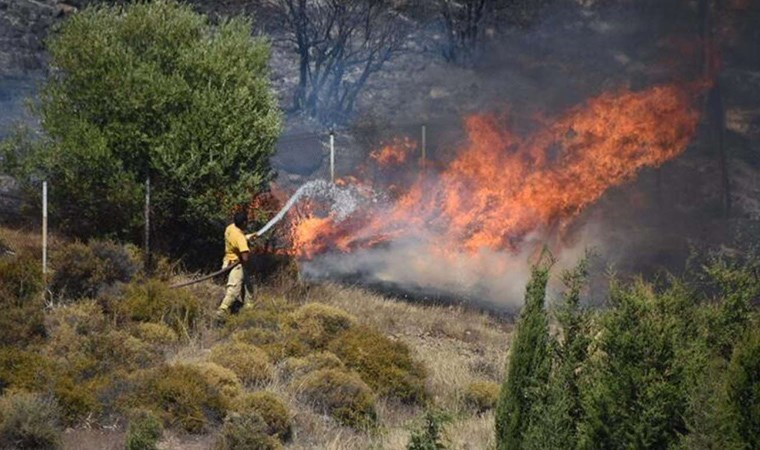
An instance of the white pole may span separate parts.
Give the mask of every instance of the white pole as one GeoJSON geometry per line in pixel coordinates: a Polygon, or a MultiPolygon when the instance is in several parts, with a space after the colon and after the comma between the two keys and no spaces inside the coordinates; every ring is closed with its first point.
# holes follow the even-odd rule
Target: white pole
{"type": "Polygon", "coordinates": [[[426,157],[426,124],[425,126],[423,123],[421,132],[422,134],[422,140],[421,163],[423,168],[425,167],[426,157]]]}
{"type": "Polygon", "coordinates": [[[335,181],[335,145],[334,134],[331,130],[330,137],[330,178],[332,183],[336,182],[335,181]]]}
{"type": "Polygon", "coordinates": [[[43,282],[45,286],[43,293],[47,290],[47,240],[48,216],[47,199],[48,195],[47,188],[47,181],[43,181],[42,190],[42,266],[43,282]]]}

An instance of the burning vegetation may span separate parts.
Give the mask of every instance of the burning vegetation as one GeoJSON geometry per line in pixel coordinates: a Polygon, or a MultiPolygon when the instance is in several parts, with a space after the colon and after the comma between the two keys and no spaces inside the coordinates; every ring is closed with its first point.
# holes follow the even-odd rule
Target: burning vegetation
{"type": "Polygon", "coordinates": [[[292,252],[305,261],[330,252],[346,253],[401,242],[414,241],[428,258],[475,258],[484,251],[514,254],[528,250],[536,234],[554,243],[555,250],[561,252],[564,233],[570,223],[588,206],[596,201],[609,189],[632,179],[645,167],[657,167],[682,153],[693,137],[699,120],[699,111],[694,101],[704,89],[703,83],[661,85],[637,92],[623,90],[603,94],[571,109],[553,120],[538,119],[533,131],[518,134],[510,125],[509,117],[492,114],[475,114],[463,119],[467,138],[450,162],[438,161],[423,170],[411,158],[418,150],[409,138],[398,140],[369,155],[385,176],[372,176],[365,166],[351,180],[363,200],[362,207],[347,218],[335,219],[326,205],[310,199],[292,223],[292,252]]]}

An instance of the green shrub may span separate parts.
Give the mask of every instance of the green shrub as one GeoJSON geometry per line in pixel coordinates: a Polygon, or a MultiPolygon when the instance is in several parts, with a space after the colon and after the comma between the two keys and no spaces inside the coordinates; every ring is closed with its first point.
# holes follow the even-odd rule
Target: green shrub
{"type": "Polygon", "coordinates": [[[50,191],[50,211],[63,231],[82,237],[114,235],[125,238],[140,230],[144,173],[153,173],[152,207],[159,212],[151,223],[157,236],[166,237],[155,244],[169,252],[189,254],[188,261],[208,261],[208,252],[216,247],[217,241],[214,231],[231,206],[250,199],[251,192],[265,185],[272,176],[269,163],[280,128],[280,114],[268,81],[269,47],[263,39],[251,37],[251,24],[241,17],[212,25],[207,17],[176,1],[140,2],[85,9],[63,22],[46,47],[59,76],[47,78],[36,109],[48,140],[19,164],[19,180],[27,185],[34,180],[33,174],[43,173],[55,188],[50,191]],[[83,43],[89,43],[87,52],[81,50],[83,43]]]}
{"type": "Polygon", "coordinates": [[[353,326],[357,321],[354,317],[343,310],[319,303],[311,303],[304,305],[287,316],[285,322],[287,327],[296,334],[299,339],[312,349],[323,349],[335,337],[342,331],[346,330],[353,326]]]}
{"type": "Polygon", "coordinates": [[[139,256],[125,246],[109,241],[97,241],[91,241],[88,245],[103,268],[103,272],[105,276],[105,283],[110,284],[117,282],[129,282],[139,271],[142,267],[142,262],[139,256]]]}
{"type": "Polygon", "coordinates": [[[131,412],[129,420],[129,424],[126,433],[126,450],[154,450],[158,448],[157,445],[163,433],[163,427],[160,420],[150,410],[139,409],[131,412]]]}
{"type": "Polygon", "coordinates": [[[123,299],[115,304],[115,308],[120,316],[134,320],[144,322],[164,323],[169,326],[181,336],[188,336],[193,328],[200,314],[201,306],[199,300],[186,290],[178,289],[170,289],[166,283],[153,279],[145,282],[133,282],[128,285],[123,299]]]}
{"type": "Polygon", "coordinates": [[[212,362],[200,362],[192,365],[200,371],[209,383],[217,389],[224,398],[225,403],[232,404],[234,400],[242,394],[243,388],[241,381],[233,371],[212,362]]]}
{"type": "Polygon", "coordinates": [[[727,373],[727,380],[726,384],[728,408],[739,436],[746,448],[760,448],[760,335],[755,328],[746,335],[735,348],[727,373]]]}
{"type": "Polygon", "coordinates": [[[411,434],[410,440],[407,446],[407,450],[441,450],[446,448],[442,441],[442,431],[443,423],[447,418],[442,414],[431,411],[427,411],[424,418],[425,422],[424,426],[420,429],[414,430],[411,434]]]}
{"type": "Polygon", "coordinates": [[[253,411],[242,413],[230,413],[225,420],[215,445],[215,450],[277,450],[282,448],[278,441],[267,434],[267,425],[262,417],[253,411]]]}
{"type": "Polygon", "coordinates": [[[405,402],[423,402],[426,397],[425,387],[426,371],[422,365],[413,360],[409,348],[402,342],[392,341],[381,333],[373,329],[363,326],[350,329],[342,333],[328,347],[350,368],[354,370],[380,395],[393,396],[405,402]]]}
{"type": "Polygon", "coordinates": [[[550,369],[550,356],[548,342],[549,337],[548,320],[544,307],[546,290],[551,264],[544,264],[540,263],[532,267],[531,279],[526,287],[525,302],[510,349],[508,368],[500,393],[496,414],[496,443],[499,450],[520,448],[524,445],[523,438],[525,431],[529,428],[531,419],[531,405],[538,403],[534,395],[537,388],[546,384],[550,369]]]}
{"type": "Polygon", "coordinates": [[[273,368],[268,355],[262,350],[257,347],[247,344],[235,341],[218,344],[211,349],[210,360],[233,371],[239,377],[241,381],[247,385],[257,385],[271,381],[273,374],[273,368]]]}
{"type": "Polygon", "coordinates": [[[107,277],[104,266],[89,246],[81,242],[73,242],[56,249],[51,255],[51,266],[53,273],[50,283],[50,289],[56,296],[68,299],[77,299],[85,297],[95,297],[106,281],[107,277]]]}
{"type": "Polygon", "coordinates": [[[53,364],[39,352],[35,351],[22,350],[10,347],[4,347],[0,349],[0,391],[11,388],[32,391],[40,391],[49,387],[52,382],[55,368],[53,364]]]}
{"type": "Polygon", "coordinates": [[[275,393],[263,391],[247,394],[238,398],[234,405],[234,410],[242,414],[253,412],[259,414],[263,419],[267,426],[266,434],[282,439],[289,439],[292,429],[290,413],[286,405],[275,393]]]}
{"type": "Polygon", "coordinates": [[[280,374],[286,380],[294,380],[314,371],[322,369],[345,369],[343,362],[334,354],[330,352],[316,352],[301,358],[289,358],[283,361],[280,367],[280,374]]]}
{"type": "Polygon", "coordinates": [[[298,380],[294,386],[300,398],[312,404],[320,410],[336,419],[339,423],[356,428],[364,428],[374,425],[376,418],[374,393],[357,374],[336,369],[321,369],[313,372],[298,380]]]}
{"type": "Polygon", "coordinates": [[[33,297],[37,294],[41,292],[43,286],[41,268],[41,255],[35,253],[30,251],[25,250],[12,257],[0,257],[0,280],[2,280],[3,291],[12,299],[19,302],[33,297]]]}
{"type": "Polygon", "coordinates": [[[34,393],[18,392],[12,392],[0,397],[0,447],[10,449],[57,449],[61,447],[61,431],[58,424],[58,409],[56,404],[53,400],[34,393]]]}
{"type": "Polygon", "coordinates": [[[163,421],[170,426],[178,426],[191,433],[198,433],[203,431],[212,424],[220,422],[228,406],[225,402],[223,395],[210,383],[198,369],[188,365],[176,364],[171,366],[165,365],[144,371],[138,377],[135,391],[130,402],[132,406],[143,407],[159,414],[163,421]]]}
{"type": "Polygon", "coordinates": [[[27,251],[21,251],[14,257],[0,257],[0,303],[0,345],[17,346],[23,346],[40,343],[44,339],[45,333],[43,318],[44,302],[42,296],[42,280],[39,256],[27,251]]]}
{"type": "Polygon", "coordinates": [[[68,374],[58,374],[54,383],[53,394],[59,406],[61,420],[65,425],[70,426],[76,425],[79,420],[91,414],[97,414],[100,410],[100,405],[97,398],[97,393],[100,380],[95,380],[84,382],[78,381],[68,374]]]}
{"type": "Polygon", "coordinates": [[[493,409],[498,401],[500,389],[499,384],[487,381],[477,381],[468,385],[464,393],[464,401],[467,406],[480,413],[493,409]]]}
{"type": "Polygon", "coordinates": [[[178,335],[173,329],[162,323],[142,322],[134,326],[133,333],[135,336],[143,341],[153,345],[162,346],[172,345],[177,343],[179,339],[178,335]]]}

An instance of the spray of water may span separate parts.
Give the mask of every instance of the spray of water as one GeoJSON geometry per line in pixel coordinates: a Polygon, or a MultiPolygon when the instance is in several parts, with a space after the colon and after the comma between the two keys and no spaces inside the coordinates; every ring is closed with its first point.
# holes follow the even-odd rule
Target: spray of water
{"type": "Polygon", "coordinates": [[[359,200],[353,191],[348,188],[342,188],[324,180],[313,180],[302,185],[290,198],[279,212],[263,227],[254,233],[257,236],[261,236],[283,219],[290,209],[302,198],[314,198],[327,201],[325,203],[331,205],[331,215],[337,223],[341,221],[353,213],[359,207],[359,200]]]}

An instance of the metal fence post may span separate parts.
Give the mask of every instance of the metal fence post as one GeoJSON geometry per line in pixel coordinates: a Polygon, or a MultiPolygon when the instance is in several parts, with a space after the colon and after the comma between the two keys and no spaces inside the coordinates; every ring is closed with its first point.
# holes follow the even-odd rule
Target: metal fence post
{"type": "Polygon", "coordinates": [[[335,144],[334,133],[332,130],[330,133],[330,178],[332,183],[336,182],[335,181],[335,144]]]}
{"type": "Polygon", "coordinates": [[[150,273],[151,258],[150,249],[150,177],[147,175],[145,183],[145,196],[144,219],[145,223],[144,236],[144,268],[146,273],[150,273]]]}
{"type": "Polygon", "coordinates": [[[44,286],[43,293],[43,299],[47,290],[47,267],[48,223],[48,192],[47,181],[43,181],[42,186],[42,264],[43,286],[44,286]]]}

